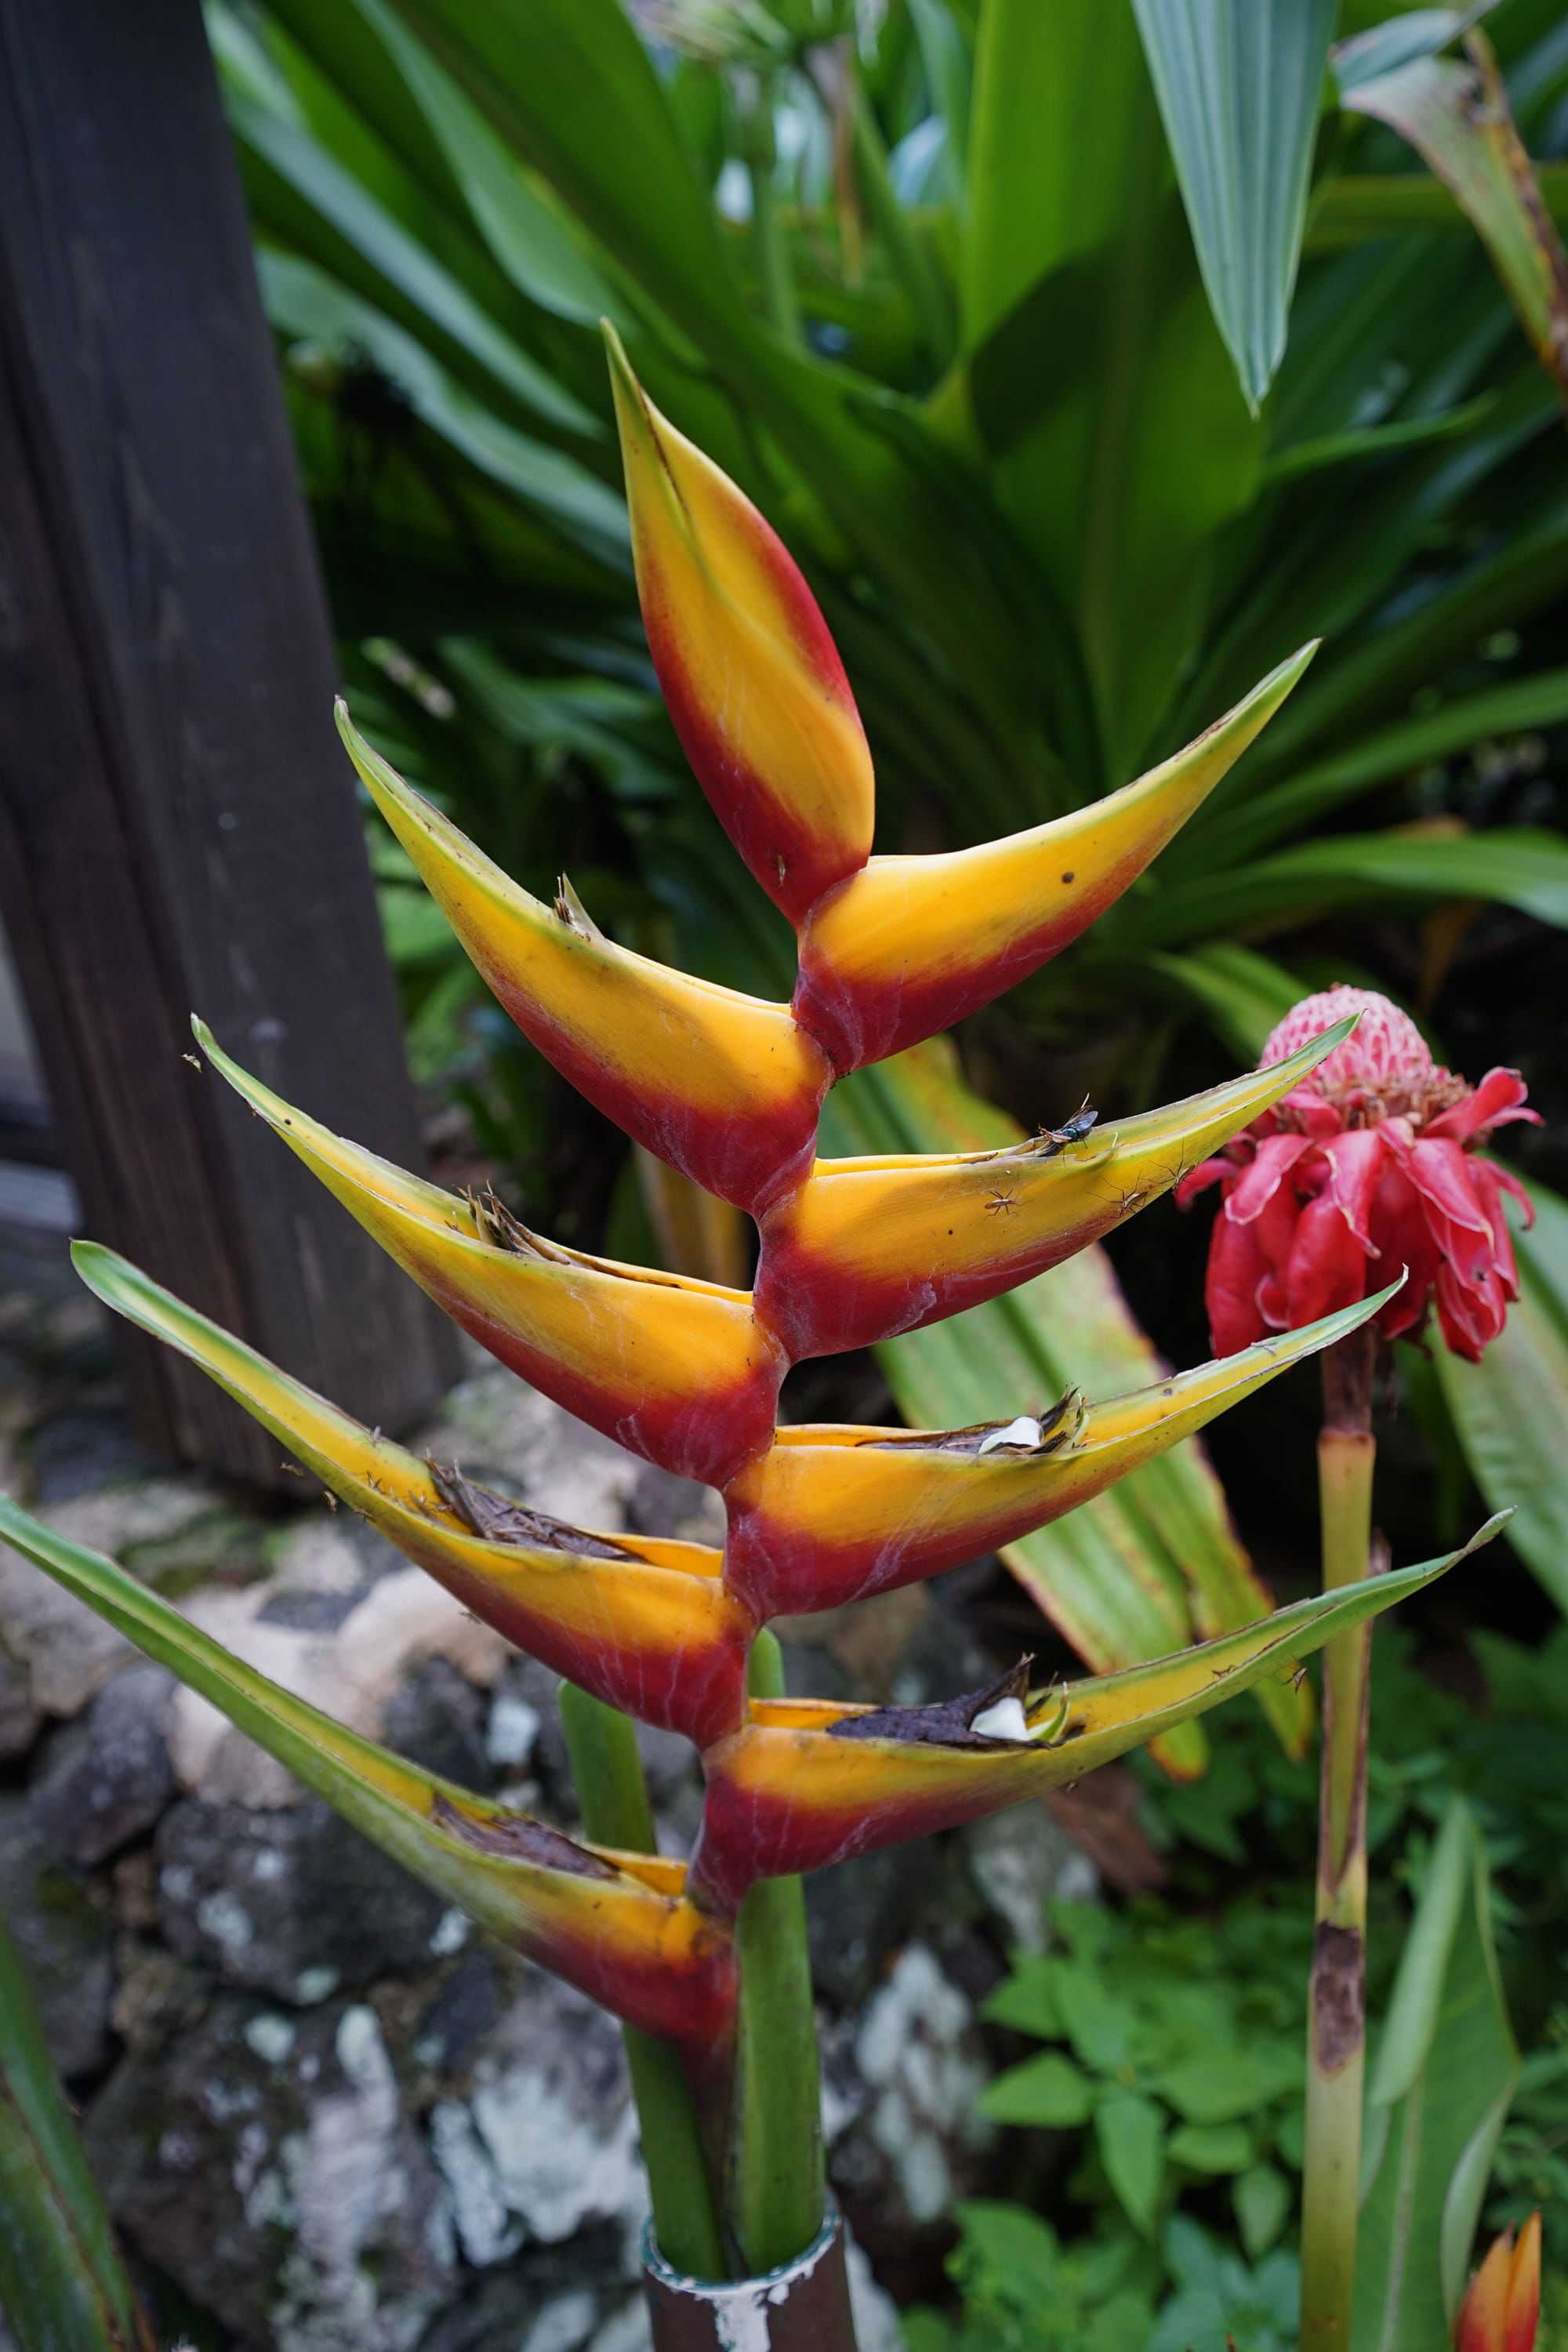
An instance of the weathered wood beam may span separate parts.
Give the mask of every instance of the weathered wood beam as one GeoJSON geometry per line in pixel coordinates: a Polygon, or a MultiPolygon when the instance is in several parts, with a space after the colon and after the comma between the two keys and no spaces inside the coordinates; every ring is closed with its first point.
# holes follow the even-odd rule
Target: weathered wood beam
{"type": "MultiPolygon", "coordinates": [[[[197,1007],[239,1058],[293,1099],[390,1158],[416,1163],[420,1150],[392,982],[382,948],[351,774],[333,731],[331,631],[252,263],[244,206],[195,0],[0,0],[0,905],[88,1229],[372,1423],[405,1428],[447,1384],[456,1361],[449,1333],[421,1297],[216,1079],[188,1066],[188,1012],[197,1007]]],[[[167,1452],[271,1482],[279,1449],[199,1374],[125,1334],[134,1401],[143,1435],[167,1452]]]]}

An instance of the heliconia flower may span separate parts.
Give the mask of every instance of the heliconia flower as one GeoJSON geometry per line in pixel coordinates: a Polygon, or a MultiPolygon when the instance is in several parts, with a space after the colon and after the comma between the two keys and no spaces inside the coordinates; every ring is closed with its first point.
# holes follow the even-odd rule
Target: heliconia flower
{"type": "MultiPolygon", "coordinates": [[[[743,1727],[706,1753],[704,1819],[687,1881],[693,1900],[731,1916],[758,1878],[807,1871],[978,1818],[1074,1780],[1273,1675],[1282,1675],[1335,1633],[1346,1632],[1453,1565],[1446,1559],[1310,1599],[1172,1657],[1098,1678],[1031,1693],[1025,1666],[994,1687],[932,1706],[873,1708],[812,1700],[752,1701],[743,1727]]],[[[1473,1543],[1489,1540],[1507,1514],[1480,1529],[1473,1543]]]]}
{"type": "Polygon", "coordinates": [[[730,2041],[734,2017],[735,1973],[731,1941],[723,1926],[687,1899],[683,1866],[651,1855],[624,1853],[576,1842],[529,1816],[462,1790],[360,1737],[237,1659],[112,1562],[48,1528],[0,1495],[0,1537],[214,1705],[382,1849],[515,1949],[554,1971],[629,2022],[685,2048],[694,2074],[710,2072],[730,2041]]]}
{"type": "Polygon", "coordinates": [[[1542,2218],[1538,2209],[1525,2223],[1516,2242],[1511,2227],[1498,2236],[1470,2284],[1457,2317],[1455,2337],[1456,2352],[1531,2352],[1536,2341],[1541,2295],[1542,2218]]]}
{"type": "Polygon", "coordinates": [[[1316,649],[1314,644],[1289,657],[1186,749],[1126,787],[1062,818],[1002,840],[947,854],[879,856],[826,895],[812,910],[801,931],[795,1014],[840,1073],[873,1063],[947,1028],[1025,978],[1070,943],[1129,887],[1247,748],[1298,681],[1316,649]]]}
{"type": "Polygon", "coordinates": [[[756,1620],[721,1580],[721,1555],[709,1547],[633,1534],[600,1534],[574,1528],[473,1486],[455,1470],[446,1474],[334,1407],[103,1246],[78,1242],[71,1259],[85,1283],[105,1303],[198,1364],[339,1497],[505,1639],[603,1700],[704,1746],[737,1727],[743,1712],[746,1664],[756,1620]]]}
{"type": "Polygon", "coordinates": [[[842,665],[817,605],[788,551],[756,509],[709,457],[679,433],[647,398],[612,328],[606,329],[639,597],[649,648],[670,717],[703,791],[754,877],[791,920],[799,923],[823,891],[866,864],[874,825],[874,783],[869,751],[842,665]]]}
{"type": "Polygon", "coordinates": [[[771,1448],[742,1470],[726,1490],[729,1525],[725,1581],[761,1618],[827,1609],[929,1576],[1009,1542],[1064,1515],[1205,1424],[1304,1356],[1328,1346],[1366,1320],[1375,1308],[1371,1303],[1122,1397],[1088,1406],[1073,1393],[1045,1412],[942,1433],[834,1424],[781,1426],[771,1448]]]}
{"type": "Polygon", "coordinates": [[[1177,1104],[1078,1135],[1074,1123],[1004,1149],[973,1153],[816,1160],[805,1182],[776,1200],[763,1216],[753,1299],[757,1316],[780,1339],[792,1360],[868,1346],[989,1299],[1049,1268],[1094,1242],[1175,1184],[1194,1163],[1287,1092],[1348,1034],[1343,1023],[1269,1072],[1253,1073],[1177,1104]]]}
{"type": "Polygon", "coordinates": [[[1176,1195],[1183,1205],[1216,1181],[1223,1197],[1209,1251],[1206,1298],[1215,1347],[1228,1350],[1345,1306],[1405,1265],[1407,1286],[1380,1311],[1378,1329],[1389,1339],[1419,1326],[1434,1297],[1444,1339],[1456,1354],[1475,1362],[1500,1331],[1520,1288],[1502,1196],[1510,1192],[1531,1216],[1528,1195],[1510,1171],[1475,1155],[1498,1125],[1536,1118],[1517,1072],[1494,1067],[1476,1088],[1435,1063],[1414,1022],[1381,995],[1343,985],[1307,998],[1272,1032],[1260,1066],[1278,1065],[1329,1023],[1359,1013],[1356,1032],[1240,1137],[1183,1181],[1176,1195]]]}
{"type": "Polygon", "coordinates": [[[663,1468],[720,1486],[769,1443],[784,1362],[781,1349],[753,1318],[750,1295],[697,1280],[601,1260],[546,1242],[511,1219],[498,1202],[457,1197],[333,1135],[239,1068],[197,1023],[196,1038],[212,1063],[406,1272],[463,1328],[504,1362],[568,1410],[663,1468]]]}
{"type": "Polygon", "coordinates": [[[339,704],[339,730],[365,786],[482,977],[517,1025],[573,1086],[635,1139],[717,1195],[752,1213],[799,1177],[811,1161],[819,1104],[834,1074],[821,1051],[794,1021],[790,1010],[699,979],[623,948],[596,929],[565,888],[551,908],[510,879],[359,736],[339,704]]]}

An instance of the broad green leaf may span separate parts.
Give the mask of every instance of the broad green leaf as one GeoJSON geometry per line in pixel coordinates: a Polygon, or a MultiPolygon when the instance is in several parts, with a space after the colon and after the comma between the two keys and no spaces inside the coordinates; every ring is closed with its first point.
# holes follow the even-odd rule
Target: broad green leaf
{"type": "Polygon", "coordinates": [[[1103,245],[1121,226],[1124,189],[1134,175],[1138,142],[1152,130],[1142,104],[1145,86],[1133,21],[1124,0],[1058,0],[1047,9],[1034,0],[983,0],[976,48],[970,151],[969,212],[961,270],[964,343],[973,351],[1037,284],[1062,265],[1103,245]]]}
{"type": "Polygon", "coordinates": [[[1078,633],[1093,686],[1110,782],[1128,777],[1194,650],[1203,617],[1214,533],[1252,499],[1260,445],[1209,310],[1177,195],[1168,184],[1154,100],[1128,0],[986,0],[979,29],[969,218],[963,272],[968,362],[963,389],[977,438],[993,456],[995,496],[1036,551],[1078,633]]]}
{"type": "Polygon", "coordinates": [[[1568,585],[1568,499],[1545,482],[1529,521],[1498,546],[1487,548],[1411,612],[1382,622],[1314,664],[1311,675],[1270,732],[1268,764],[1296,765],[1328,735],[1341,741],[1404,713],[1414,692],[1441,682],[1452,664],[1470,658],[1477,644],[1494,629],[1519,626],[1558,599],[1568,585]]]}
{"type": "Polygon", "coordinates": [[[1178,2062],[1154,2077],[1152,2084],[1187,2123],[1205,2126],[1230,2123],[1248,2117],[1303,2081],[1304,2059],[1300,2052],[1287,2050],[1284,2045],[1262,2044],[1254,2047],[1219,2047],[1178,2062]]]}
{"type": "Polygon", "coordinates": [[[1232,2200],[1245,2252],[1250,2261],[1257,2261],[1277,2239],[1290,2210],[1292,2194],[1289,2183],[1277,2167],[1267,2163],[1249,2168],[1233,2182],[1232,2200]]]}
{"type": "Polygon", "coordinates": [[[1065,2031],[1079,2061],[1101,2074],[1114,2076],[1133,2064],[1142,2035],[1139,2010],[1107,1980],[1104,1973],[1087,1959],[1061,1959],[1056,1969],[1055,1987],[1065,2031]]]}
{"type": "Polygon", "coordinates": [[[986,2000],[982,2011],[988,2020],[1044,2039],[1058,2039],[1066,2032],[1053,1985],[1061,1963],[1058,1958],[1037,1956],[1020,1961],[986,2000]]]}
{"type": "Polygon", "coordinates": [[[320,344],[339,366],[369,360],[387,376],[417,415],[475,467],[556,525],[566,526],[587,550],[629,572],[629,534],[624,502],[618,494],[566,453],[531,438],[500,418],[443,367],[413,336],[307,261],[264,250],[257,260],[268,315],[279,333],[320,344]]]}
{"type": "Polygon", "coordinates": [[[1492,1945],[1487,1867],[1479,1832],[1462,1800],[1455,1796],[1433,1849],[1419,1905],[1405,1946],[1368,2089],[1362,2219],[1357,2264],[1354,2337],[1364,2352],[1425,2352],[1448,2341],[1493,2154],[1520,2067],[1492,1945]]]}
{"type": "Polygon", "coordinates": [[[955,186],[966,192],[972,91],[972,74],[968,47],[947,0],[910,0],[910,13],[919,46],[922,70],[934,113],[944,126],[947,155],[955,186]]]}
{"type": "Polygon", "coordinates": [[[1221,2124],[1182,2126],[1170,2136],[1165,2151],[1170,2159],[1199,2172],[1217,2176],[1242,2173],[1249,2164],[1253,2150],[1252,2137],[1239,2121],[1221,2124]]]}
{"type": "Polygon", "coordinates": [[[116,2248],[110,2223],[81,2148],[69,2108],[58,2080],[20,1958],[0,1920],[0,2310],[21,2352],[151,2352],[152,2341],[116,2248]]]}
{"type": "Polygon", "coordinates": [[[1285,348],[1289,311],[1300,252],[1309,167],[1335,9],[1334,0],[1132,0],[1210,303],[1250,406],[1256,411],[1271,383],[1285,348]]]}
{"type": "MultiPolygon", "coordinates": [[[[1006,1563],[1090,1664],[1102,1668],[1159,1654],[1199,1633],[1214,1633],[1258,1619],[1270,1604],[1230,1526],[1222,1491],[1200,1444],[1188,1440],[1064,1519],[1007,1549],[1006,1563]]],[[[1160,1360],[1132,1319],[1102,1250],[1090,1248],[1005,1298],[885,1344],[879,1353],[900,1410],[912,1425],[931,1427],[1017,1412],[1021,1400],[1054,1395],[1075,1382],[1092,1393],[1131,1389],[1161,1376],[1160,1360]]],[[[839,1152],[986,1150],[1018,1138],[1015,1123],[963,1087],[949,1047],[937,1044],[853,1077],[832,1090],[823,1114],[828,1147],[839,1152]]],[[[1268,1686],[1262,1702],[1288,1746],[1303,1745],[1311,1721],[1307,1695],[1268,1686]]],[[[1204,1750],[1189,1729],[1166,1761],[1187,1774],[1201,1769],[1204,1750]]]]}
{"type": "Polygon", "coordinates": [[[1468,61],[1423,56],[1373,79],[1357,79],[1341,92],[1343,106],[1389,125],[1409,142],[1454,194],[1479,231],[1540,358],[1568,398],[1568,255],[1542,204],[1534,172],[1513,121],[1503,79],[1486,37],[1476,30],[1467,37],[1468,61]]]}
{"type": "Polygon", "coordinates": [[[1462,405],[1382,425],[1353,428],[1289,444],[1275,450],[1263,464],[1259,484],[1265,488],[1353,460],[1381,457],[1406,448],[1459,436],[1490,412],[1496,396],[1489,392],[1462,405]]]}
{"type": "MultiPolygon", "coordinates": [[[[1436,523],[1477,498],[1534,439],[1560,431],[1560,411],[1551,384],[1535,366],[1521,362],[1492,404],[1465,433],[1347,477],[1328,499],[1319,486],[1303,486],[1284,505],[1282,520],[1294,528],[1268,541],[1271,559],[1250,578],[1247,593],[1206,667],[1202,698],[1194,686],[1184,697],[1184,710],[1202,709],[1200,724],[1229,700],[1225,682],[1231,674],[1256,674],[1247,667],[1263,649],[1320,635],[1352,658],[1364,641],[1349,634],[1373,614],[1429,541],[1436,523]]],[[[1312,719],[1293,709],[1289,727],[1270,730],[1252,762],[1254,776],[1298,759],[1312,719]]]]}
{"type": "Polygon", "coordinates": [[[1165,2119],[1156,2103],[1136,2093],[1120,2093],[1102,2101],[1095,2111],[1094,2123],[1099,2149],[1110,2185],[1139,2233],[1151,2240],[1154,2234],[1164,2173],[1165,2119]]]}
{"type": "MultiPolygon", "coordinates": [[[[637,289],[689,344],[752,425],[763,425],[810,495],[792,509],[809,546],[842,563],[849,546],[895,590],[900,605],[943,654],[1025,781],[1041,770],[1040,718],[1069,741],[1085,734],[1088,708],[1076,656],[1043,580],[1014,531],[905,397],[784,341],[742,307],[710,197],[698,181],[664,90],[619,0],[497,0],[477,11],[462,0],[392,0],[514,152],[538,171],[637,289]]],[[[660,383],[678,425],[687,415],[682,399],[660,383]]]]}
{"type": "Polygon", "coordinates": [[[362,261],[375,281],[383,282],[524,408],[559,428],[587,436],[602,435],[602,424],[512,338],[395,218],[310,133],[232,91],[227,110],[237,135],[362,261]]]}
{"type": "Polygon", "coordinates": [[[510,278],[531,300],[567,320],[595,328],[603,316],[624,319],[624,306],[483,115],[384,0],[354,0],[354,5],[387,48],[418,105],[495,258],[510,278]]]}
{"type": "Polygon", "coordinates": [[[1484,1496],[1516,1507],[1509,1538],[1564,1612],[1568,1614],[1568,1463],[1563,1438],[1568,1427],[1568,1202],[1537,1183],[1529,1187],[1536,1218],[1533,1229],[1514,1235],[1521,1295],[1479,1365],[1469,1365],[1442,1348],[1436,1359],[1442,1387],[1473,1474],[1484,1496]]]}
{"type": "Polygon", "coordinates": [[[1258,927],[1315,909],[1384,904],[1392,897],[1414,900],[1486,899],[1510,905],[1557,928],[1568,926],[1568,841],[1543,829],[1512,828],[1473,834],[1405,831],[1313,840],[1265,861],[1127,900],[1100,925],[1094,943],[1121,956],[1131,949],[1178,944],[1231,929],[1258,927]]]}
{"type": "Polygon", "coordinates": [[[1160,876],[1173,882],[1195,867],[1237,864],[1373,786],[1451,757],[1484,740],[1560,724],[1568,719],[1568,667],[1542,671],[1452,699],[1362,738],[1346,750],[1262,791],[1247,792],[1245,776],[1237,790],[1227,791],[1227,777],[1213,797],[1222,804],[1212,815],[1208,803],[1162,859],[1160,876]]]}
{"type": "Polygon", "coordinates": [[[1342,99],[1361,82],[1371,81],[1422,58],[1434,55],[1450,45],[1498,0],[1479,0],[1479,4],[1462,11],[1442,6],[1417,6],[1338,43],[1333,55],[1334,76],[1342,99]]]}
{"type": "MultiPolygon", "coordinates": [[[[1329,252],[1414,230],[1435,229],[1460,233],[1470,226],[1455,196],[1440,180],[1422,173],[1384,175],[1339,175],[1329,178],[1312,201],[1305,242],[1308,252],[1329,252]]],[[[1568,227],[1568,163],[1536,163],[1534,172],[1545,211],[1560,229],[1568,227]]]]}
{"type": "Polygon", "coordinates": [[[1269,1034],[1302,998],[1303,983],[1271,960],[1236,941],[1219,940],[1179,954],[1157,950],[1147,957],[1152,968],[1180,986],[1204,1010],[1215,1032],[1243,1064],[1257,1063],[1269,1034]]]}
{"type": "Polygon", "coordinates": [[[980,2100],[981,2112],[995,2123],[1064,2129],[1079,2127],[1088,2121],[1095,2106],[1096,2085],[1072,2060],[1058,2051],[1046,2051],[1004,2072],[986,2087],[980,2100]]]}
{"type": "Polygon", "coordinates": [[[637,35],[615,0],[498,0],[479,10],[460,0],[397,0],[397,12],[501,133],[513,152],[531,159],[592,234],[622,263],[647,295],[690,328],[706,321],[718,341],[730,341],[739,305],[716,219],[637,35]]]}

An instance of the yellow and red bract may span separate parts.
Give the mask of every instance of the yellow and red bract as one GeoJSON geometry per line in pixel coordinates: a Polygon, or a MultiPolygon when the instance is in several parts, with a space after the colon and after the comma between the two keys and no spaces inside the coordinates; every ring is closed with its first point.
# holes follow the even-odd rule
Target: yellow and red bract
{"type": "MultiPolygon", "coordinates": [[[[780,1429],[771,1448],[738,1475],[727,1490],[726,1581],[761,1618],[831,1608],[939,1573],[1058,1518],[1204,1425],[1332,1337],[1321,1323],[1304,1335],[1288,1334],[1126,1396],[1087,1406],[1075,1394],[1014,1421],[943,1433],[806,1423],[780,1429]]],[[[1342,1331],[1365,1318],[1355,1310],[1335,1325],[1342,1331]]]]}
{"type": "Polygon", "coordinates": [[[785,547],[749,499],[654,407],[630,369],[617,337],[606,329],[640,601],[648,644],[668,709],[700,783],[752,876],[792,921],[800,923],[824,892],[866,865],[875,824],[871,757],[843,667],[816,601],[785,547]]]}
{"type": "Polygon", "coordinates": [[[1027,976],[1073,941],[1129,887],[1248,747],[1300,677],[1316,648],[1310,645],[1281,664],[1191,746],[1123,789],[1069,815],[999,841],[942,855],[877,857],[819,900],[802,929],[795,1013],[839,1073],[880,1060],[958,1022],[1027,976]]]}
{"type": "Polygon", "coordinates": [[[757,1314],[780,1339],[792,1360],[871,1345],[984,1302],[1034,1277],[1099,1239],[1173,1186],[1211,1150],[1211,1136],[1231,1136],[1308,1074],[1337,1033],[1331,1032],[1287,1066],[1251,1074],[1160,1111],[1142,1114],[1065,1142],[1049,1131],[1013,1147],[969,1154],[902,1155],[815,1162],[804,1182],[779,1197],[759,1220],[761,1244],[754,1291],[757,1314]]]}

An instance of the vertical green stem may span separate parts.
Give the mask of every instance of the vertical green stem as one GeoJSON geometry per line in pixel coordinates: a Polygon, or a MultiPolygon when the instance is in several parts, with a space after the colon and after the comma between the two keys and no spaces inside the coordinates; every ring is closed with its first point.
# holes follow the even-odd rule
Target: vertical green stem
{"type": "MultiPolygon", "coordinates": [[[[1363,2109],[1366,1889],[1365,1815],[1371,1624],[1329,1642],[1325,1649],[1315,1945],[1310,2005],[1302,2243],[1301,2352],[1349,2352],[1354,2285],[1363,2109]]],[[[1372,1489],[1375,1451],[1370,1416],[1375,1337],[1363,1329],[1326,1352],[1322,1360],[1324,1419],[1318,1446],[1324,1591],[1358,1581],[1370,1571],[1372,1489]]]]}
{"type": "Polygon", "coordinates": [[[773,85],[767,75],[735,77],[738,131],[751,192],[752,240],[763,311],[772,325],[793,344],[802,341],[800,318],[787,241],[773,187],[777,152],[773,115],[773,85]]]}
{"type": "MultiPolygon", "coordinates": [[[[671,2266],[701,2280],[730,2276],[719,2211],[705,2157],[696,2105],[676,2053],[669,2045],[628,2025],[623,2027],[658,2243],[671,2266]]],[[[562,1716],[585,1832],[595,1842],[629,1852],[655,1852],[654,1827],[633,1726],[626,1717],[567,1682],[561,1686],[562,1716]]]]}
{"type": "MultiPolygon", "coordinates": [[[[747,2269],[753,2276],[792,2260],[811,2243],[823,2226],[826,2190],[821,2128],[820,2077],[803,1889],[799,1877],[763,1880],[744,1899],[737,1927],[740,1993],[735,2095],[737,2124],[731,2217],[747,2269]]],[[[763,1630],[751,1653],[750,1683],[753,1696],[781,1696],[784,1689],[782,1654],[773,1634],[763,1630]]]]}
{"type": "Polygon", "coordinates": [[[893,184],[881,132],[854,66],[848,68],[848,100],[856,171],[866,208],[882,238],[891,268],[910,303],[930,355],[940,368],[948,364],[957,341],[953,305],[893,184]]]}

